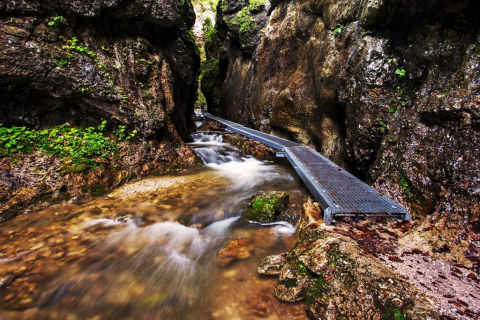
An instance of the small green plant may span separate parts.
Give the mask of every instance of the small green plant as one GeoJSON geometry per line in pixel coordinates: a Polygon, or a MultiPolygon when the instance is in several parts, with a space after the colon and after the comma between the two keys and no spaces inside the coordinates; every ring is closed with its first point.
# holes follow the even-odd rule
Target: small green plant
{"type": "Polygon", "coordinates": [[[106,120],[102,120],[100,124],[97,127],[97,128],[100,132],[104,132],[106,127],[107,122],[106,120]]]}
{"type": "Polygon", "coordinates": [[[130,134],[127,134],[125,125],[119,125],[118,129],[115,131],[115,135],[116,135],[119,141],[124,141],[124,140],[128,141],[134,138],[138,132],[137,130],[133,130],[130,134]]]}
{"type": "Polygon", "coordinates": [[[413,44],[409,44],[408,47],[408,48],[412,48],[414,45],[413,44]]]}
{"type": "Polygon", "coordinates": [[[90,90],[90,88],[86,87],[82,87],[81,89],[81,93],[84,94],[88,93],[90,90]]]}
{"type": "Polygon", "coordinates": [[[480,60],[480,45],[475,45],[475,50],[477,58],[479,58],[480,60]]]}
{"type": "Polygon", "coordinates": [[[334,29],[333,34],[336,37],[337,36],[343,31],[344,27],[343,25],[340,25],[334,29]]]}
{"type": "Polygon", "coordinates": [[[410,100],[410,96],[403,94],[405,93],[403,88],[397,85],[396,90],[396,96],[391,100],[394,106],[393,107],[389,107],[389,111],[392,113],[401,109],[401,107],[407,107],[408,104],[410,100]]]}
{"type": "Polygon", "coordinates": [[[60,68],[65,66],[68,65],[69,61],[70,60],[64,59],[60,59],[52,55],[51,58],[56,64],[60,68]]]}
{"type": "Polygon", "coordinates": [[[127,136],[126,140],[128,141],[134,138],[138,132],[138,130],[134,129],[136,130],[134,130],[127,136]]]}
{"type": "Polygon", "coordinates": [[[401,188],[401,189],[407,196],[411,194],[411,188],[406,178],[400,173],[398,175],[399,181],[401,188]]]}
{"type": "Polygon", "coordinates": [[[51,17],[48,22],[48,26],[53,27],[57,32],[59,29],[62,25],[66,25],[68,24],[66,19],[62,16],[53,16],[55,17],[51,17]]]}
{"type": "Polygon", "coordinates": [[[68,40],[66,45],[61,48],[69,52],[74,51],[78,52],[79,53],[85,54],[91,58],[93,60],[95,60],[97,56],[95,52],[91,50],[90,50],[85,46],[79,43],[79,41],[77,37],[73,37],[72,39],[68,40]]]}
{"type": "Polygon", "coordinates": [[[136,60],[138,61],[136,62],[141,63],[145,63],[151,65],[154,63],[151,61],[149,61],[143,58],[140,58],[136,60]]]}
{"type": "Polygon", "coordinates": [[[406,70],[403,68],[397,68],[395,72],[395,73],[398,77],[398,78],[402,79],[402,78],[406,77],[406,70]]]}
{"type": "Polygon", "coordinates": [[[386,132],[387,128],[387,123],[385,121],[381,120],[379,120],[380,128],[381,132],[384,133],[386,132]]]}
{"type": "Polygon", "coordinates": [[[395,320],[406,320],[406,318],[404,314],[401,310],[397,309],[395,312],[395,320]]]}

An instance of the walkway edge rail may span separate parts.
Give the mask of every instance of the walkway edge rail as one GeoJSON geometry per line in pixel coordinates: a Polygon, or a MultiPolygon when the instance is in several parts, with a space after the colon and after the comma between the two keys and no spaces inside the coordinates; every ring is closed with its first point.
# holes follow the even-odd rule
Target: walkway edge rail
{"type": "Polygon", "coordinates": [[[211,119],[222,124],[230,130],[248,138],[257,140],[284,154],[314,198],[321,206],[324,211],[324,221],[328,226],[333,222],[335,217],[354,217],[358,216],[373,217],[392,217],[398,220],[406,220],[410,218],[406,209],[374,189],[340,167],[310,147],[252,129],[212,115],[207,112],[202,111],[204,117],[211,119]]]}

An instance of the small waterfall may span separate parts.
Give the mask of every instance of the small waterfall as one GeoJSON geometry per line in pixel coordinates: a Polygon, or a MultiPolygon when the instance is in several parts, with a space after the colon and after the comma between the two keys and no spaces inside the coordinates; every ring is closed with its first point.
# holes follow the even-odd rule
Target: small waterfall
{"type": "Polygon", "coordinates": [[[284,177],[279,173],[278,166],[266,163],[249,156],[242,155],[238,149],[224,142],[221,134],[214,134],[198,133],[193,135],[194,142],[190,145],[206,165],[212,169],[216,170],[220,174],[228,178],[233,182],[232,189],[248,190],[260,184],[264,184],[277,179],[288,178],[292,179],[292,177],[284,177]]]}

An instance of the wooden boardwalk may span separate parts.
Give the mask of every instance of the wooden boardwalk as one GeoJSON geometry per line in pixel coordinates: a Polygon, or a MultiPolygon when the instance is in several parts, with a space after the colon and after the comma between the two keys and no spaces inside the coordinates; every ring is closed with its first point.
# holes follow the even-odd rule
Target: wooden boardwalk
{"type": "Polygon", "coordinates": [[[324,222],[328,225],[332,223],[335,217],[352,217],[356,216],[379,217],[391,217],[401,220],[409,219],[406,209],[374,189],[340,167],[324,156],[307,146],[242,126],[238,124],[212,115],[204,111],[204,117],[217,121],[232,131],[261,142],[280,152],[284,153],[287,158],[316,201],[321,205],[324,212],[324,222]]]}

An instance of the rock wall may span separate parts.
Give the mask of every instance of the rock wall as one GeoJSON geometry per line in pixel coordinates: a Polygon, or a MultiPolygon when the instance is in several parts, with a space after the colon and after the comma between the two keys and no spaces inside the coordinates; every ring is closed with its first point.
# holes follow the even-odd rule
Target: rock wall
{"type": "Polygon", "coordinates": [[[50,126],[67,122],[73,125],[87,125],[98,124],[101,118],[108,120],[111,126],[125,125],[130,129],[136,129],[146,138],[174,137],[178,133],[185,138],[191,126],[192,109],[196,94],[199,59],[194,43],[188,31],[193,25],[195,17],[190,1],[166,0],[140,1],[136,0],[54,1],[24,0],[7,0],[0,3],[0,97],[0,122],[6,125],[50,126]]]}
{"type": "Polygon", "coordinates": [[[191,32],[195,17],[190,0],[98,0],[88,1],[74,0],[50,1],[32,0],[7,0],[0,2],[0,124],[7,126],[24,126],[37,129],[68,123],[72,126],[95,126],[107,119],[107,131],[113,131],[124,125],[125,132],[138,131],[133,141],[121,141],[118,152],[102,160],[98,168],[85,170],[72,169],[60,159],[39,151],[29,154],[18,154],[11,157],[0,157],[0,222],[23,212],[44,208],[54,203],[78,200],[92,195],[99,196],[131,179],[149,175],[175,172],[199,163],[194,153],[184,143],[193,125],[192,119],[198,84],[199,54],[191,32]]]}
{"type": "Polygon", "coordinates": [[[209,70],[201,83],[211,112],[252,127],[277,134],[310,145],[386,194],[408,206],[414,215],[437,213],[446,214],[458,221],[477,221],[480,211],[480,146],[480,60],[479,5],[477,1],[461,0],[454,3],[443,0],[414,1],[402,0],[301,0],[267,2],[222,0],[218,6],[215,41],[206,46],[209,70]]]}

